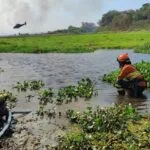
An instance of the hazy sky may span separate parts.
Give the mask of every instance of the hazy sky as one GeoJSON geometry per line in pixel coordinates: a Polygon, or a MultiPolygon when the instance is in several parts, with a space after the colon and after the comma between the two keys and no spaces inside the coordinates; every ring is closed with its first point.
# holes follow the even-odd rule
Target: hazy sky
{"type": "Polygon", "coordinates": [[[141,7],[143,3],[150,3],[150,0],[0,0],[0,35],[10,34],[27,33],[37,33],[50,31],[58,29],[62,29],[66,28],[70,25],[76,26],[80,26],[82,21],[83,22],[93,22],[96,24],[103,14],[110,10],[120,10],[137,9],[141,7]],[[17,23],[22,23],[26,20],[27,22],[27,26],[23,26],[22,28],[18,29],[13,29],[13,26],[17,23]]]}

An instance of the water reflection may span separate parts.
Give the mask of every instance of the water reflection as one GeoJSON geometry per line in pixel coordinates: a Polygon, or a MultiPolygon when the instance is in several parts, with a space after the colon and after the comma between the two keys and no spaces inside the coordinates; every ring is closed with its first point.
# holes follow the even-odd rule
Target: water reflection
{"type": "Polygon", "coordinates": [[[141,113],[145,113],[149,112],[150,114],[150,102],[145,94],[144,94],[139,98],[134,98],[133,96],[129,95],[122,96],[120,95],[116,95],[116,104],[130,104],[134,107],[135,107],[137,111],[141,113]]]}

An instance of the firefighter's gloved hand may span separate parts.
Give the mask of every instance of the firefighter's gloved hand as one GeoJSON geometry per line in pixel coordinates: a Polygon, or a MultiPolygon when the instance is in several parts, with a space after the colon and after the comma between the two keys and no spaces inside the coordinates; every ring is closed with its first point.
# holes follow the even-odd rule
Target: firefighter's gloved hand
{"type": "Polygon", "coordinates": [[[121,88],[122,87],[118,84],[115,84],[116,89],[117,88],[121,88]]]}
{"type": "Polygon", "coordinates": [[[118,81],[116,81],[114,85],[116,88],[121,88],[121,87],[118,83],[118,81]]]}
{"type": "Polygon", "coordinates": [[[117,89],[117,91],[119,95],[123,95],[124,96],[125,95],[125,91],[121,86],[118,81],[118,79],[115,84],[115,86],[117,89]]]}

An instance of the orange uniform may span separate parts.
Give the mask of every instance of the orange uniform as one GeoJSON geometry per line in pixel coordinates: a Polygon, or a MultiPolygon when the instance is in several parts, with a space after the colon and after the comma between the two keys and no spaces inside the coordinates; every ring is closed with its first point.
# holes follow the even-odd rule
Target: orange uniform
{"type": "Polygon", "coordinates": [[[127,90],[136,97],[138,98],[138,97],[142,96],[142,92],[144,91],[147,86],[146,85],[146,81],[144,79],[143,74],[142,76],[138,70],[137,72],[137,70],[131,63],[130,58],[129,58],[127,53],[124,53],[120,54],[117,58],[117,60],[119,64],[120,69],[120,73],[117,78],[118,79],[116,83],[116,87],[118,88],[118,93],[121,95],[125,95],[125,90],[127,90]]]}
{"type": "Polygon", "coordinates": [[[146,87],[146,81],[144,79],[143,75],[140,74],[140,72],[138,72],[134,66],[130,64],[125,64],[122,68],[121,66],[121,70],[120,73],[117,78],[119,80],[123,79],[127,79],[129,81],[133,81],[135,79],[139,80],[138,85],[138,86],[142,87],[146,87]]]}

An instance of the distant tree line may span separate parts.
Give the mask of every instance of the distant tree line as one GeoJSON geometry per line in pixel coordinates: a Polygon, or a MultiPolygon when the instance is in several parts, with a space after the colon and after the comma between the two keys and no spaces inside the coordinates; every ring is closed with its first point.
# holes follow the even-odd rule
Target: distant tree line
{"type": "Polygon", "coordinates": [[[109,11],[105,14],[102,16],[101,20],[98,21],[98,26],[97,26],[93,23],[86,22],[82,22],[81,27],[77,27],[70,25],[67,29],[63,29],[50,32],[50,31],[47,33],[52,34],[76,34],[89,33],[103,31],[117,31],[136,30],[142,30],[140,29],[150,30],[150,3],[144,3],[141,8],[136,10],[130,10],[132,9],[125,11],[119,11],[113,10],[109,11]]]}
{"type": "Polygon", "coordinates": [[[147,4],[143,4],[141,8],[136,10],[118,11],[114,10],[110,11],[103,15],[101,20],[98,22],[99,26],[99,29],[97,30],[130,30],[130,29],[132,30],[140,28],[143,29],[150,29],[150,3],[145,3],[147,4]]]}
{"type": "Polygon", "coordinates": [[[75,33],[73,34],[86,33],[95,32],[97,28],[95,24],[93,23],[86,22],[82,22],[81,27],[76,27],[71,25],[66,29],[58,30],[50,32],[47,33],[52,34],[60,34],[58,33],[62,34],[60,33],[67,33],[65,34],[69,33],[68,34],[72,33],[70,34],[75,33]]]}

